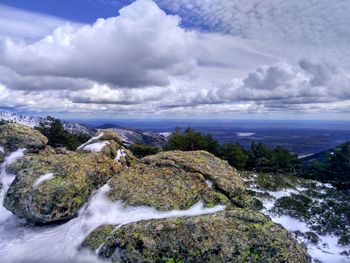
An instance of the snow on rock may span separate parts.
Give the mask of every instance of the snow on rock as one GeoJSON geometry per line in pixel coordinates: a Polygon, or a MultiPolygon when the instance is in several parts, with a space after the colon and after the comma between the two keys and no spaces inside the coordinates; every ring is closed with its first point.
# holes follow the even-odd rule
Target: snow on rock
{"type": "MultiPolygon", "coordinates": [[[[2,227],[1,224],[6,221],[10,217],[14,215],[9,211],[4,208],[2,204],[5,196],[5,194],[11,184],[15,178],[15,176],[7,173],[6,168],[24,155],[25,149],[18,149],[18,150],[12,153],[8,156],[7,156],[2,164],[1,163],[0,170],[0,236],[3,235],[2,227]]],[[[1,245],[1,237],[0,239],[0,247],[1,245]]]]}
{"type": "Polygon", "coordinates": [[[208,186],[208,187],[213,188],[214,184],[213,182],[209,180],[205,180],[205,181],[208,186]]]}
{"type": "Polygon", "coordinates": [[[45,174],[41,176],[34,182],[33,187],[35,189],[42,183],[53,178],[54,176],[54,174],[52,173],[48,173],[46,174],[45,174]]]}
{"type": "Polygon", "coordinates": [[[28,262],[75,262],[79,263],[96,262],[101,262],[95,255],[84,251],[79,251],[78,248],[81,243],[89,233],[101,225],[105,224],[122,225],[139,221],[144,220],[189,216],[195,216],[213,213],[223,211],[226,207],[221,205],[210,208],[205,208],[203,202],[199,202],[187,210],[159,211],[153,208],[144,206],[136,207],[126,207],[121,201],[113,202],[106,197],[106,193],[110,190],[109,185],[104,185],[79,212],[77,217],[64,224],[41,227],[30,227],[23,221],[12,215],[4,222],[0,222],[0,254],[1,262],[18,262],[18,259],[24,259],[28,262]]]}
{"type": "Polygon", "coordinates": [[[1,145],[0,147],[0,151],[1,153],[5,153],[4,149],[1,145]]]}
{"type": "Polygon", "coordinates": [[[84,149],[86,145],[87,146],[89,144],[93,143],[97,141],[101,138],[102,138],[104,134],[102,133],[104,132],[101,133],[98,135],[94,137],[93,137],[85,143],[79,146],[77,149],[78,150],[84,149]]]}
{"type": "Polygon", "coordinates": [[[127,157],[127,154],[124,149],[118,149],[115,159],[115,161],[118,161],[118,163],[123,156],[124,158],[127,157]]]}
{"type": "Polygon", "coordinates": [[[106,141],[102,141],[104,142],[98,142],[86,145],[83,149],[88,151],[95,152],[101,152],[105,146],[110,144],[110,142],[106,141]]]}

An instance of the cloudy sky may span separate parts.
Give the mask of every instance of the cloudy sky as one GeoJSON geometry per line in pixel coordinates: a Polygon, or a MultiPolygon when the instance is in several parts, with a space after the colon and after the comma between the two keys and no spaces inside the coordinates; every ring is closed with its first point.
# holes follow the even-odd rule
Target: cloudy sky
{"type": "Polygon", "coordinates": [[[350,0],[264,0],[154,0],[50,0],[0,0],[0,110],[38,114],[53,114],[65,116],[93,117],[160,118],[182,117],[197,118],[313,118],[350,119],[350,0]]]}

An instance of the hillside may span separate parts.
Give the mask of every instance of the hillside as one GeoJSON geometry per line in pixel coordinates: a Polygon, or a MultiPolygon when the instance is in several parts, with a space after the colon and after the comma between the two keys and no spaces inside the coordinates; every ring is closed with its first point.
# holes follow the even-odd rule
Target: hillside
{"type": "Polygon", "coordinates": [[[36,262],[43,258],[48,261],[83,262],[117,261],[122,262],[154,261],[161,262],[208,262],[213,260],[217,262],[311,262],[311,258],[318,262],[346,262],[350,258],[349,216],[350,198],[329,185],[292,176],[244,172],[239,172],[224,161],[205,151],[168,151],[138,159],[122,145],[120,136],[112,130],[100,130],[94,137],[74,151],[48,146],[46,137],[26,125],[10,124],[0,125],[1,188],[0,195],[0,255],[5,262],[20,261],[24,250],[26,261],[36,262]]]}

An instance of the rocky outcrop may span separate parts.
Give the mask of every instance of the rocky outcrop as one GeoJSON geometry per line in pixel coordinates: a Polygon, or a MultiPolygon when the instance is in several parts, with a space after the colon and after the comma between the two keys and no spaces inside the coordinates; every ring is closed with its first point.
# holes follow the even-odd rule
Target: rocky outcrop
{"type": "Polygon", "coordinates": [[[98,253],[101,258],[116,262],[280,262],[299,263],[311,261],[304,246],[296,242],[287,231],[279,225],[274,224],[271,220],[259,213],[238,208],[214,214],[195,217],[152,220],[128,224],[120,227],[109,225],[101,226],[90,234],[82,244],[82,248],[87,248],[98,253]]]}
{"type": "Polygon", "coordinates": [[[136,159],[131,152],[122,145],[120,136],[115,132],[111,130],[99,130],[96,136],[90,139],[89,141],[78,147],[77,152],[99,152],[120,163],[127,167],[136,162],[136,159]]]}
{"type": "Polygon", "coordinates": [[[48,147],[37,154],[28,154],[13,164],[8,168],[11,173],[16,174],[16,178],[7,191],[4,201],[4,206],[15,214],[28,220],[28,221],[40,224],[50,223],[71,218],[75,216],[77,212],[89,198],[94,190],[106,183],[110,178],[118,173],[122,170],[122,165],[102,154],[98,153],[81,153],[71,152],[64,149],[59,149],[55,150],[48,147]]]}
{"type": "Polygon", "coordinates": [[[161,153],[141,159],[138,163],[129,169],[124,171],[118,176],[112,178],[109,182],[111,189],[107,196],[112,200],[122,200],[128,205],[142,205],[151,206],[161,210],[186,209],[190,207],[202,199],[207,207],[211,207],[218,204],[228,204],[231,198],[241,194],[244,189],[243,184],[237,172],[225,162],[209,153],[203,151],[189,152],[174,151],[161,153]]]}
{"type": "Polygon", "coordinates": [[[8,152],[12,152],[20,148],[25,148],[29,151],[43,149],[46,145],[48,141],[47,138],[38,131],[31,128],[27,126],[19,125],[21,124],[7,123],[9,124],[0,125],[0,145],[1,147],[0,152],[6,153],[8,152]]]}

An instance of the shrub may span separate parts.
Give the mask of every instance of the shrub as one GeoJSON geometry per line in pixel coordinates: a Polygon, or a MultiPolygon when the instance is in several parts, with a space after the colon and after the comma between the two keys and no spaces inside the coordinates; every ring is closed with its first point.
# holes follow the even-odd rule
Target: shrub
{"type": "Polygon", "coordinates": [[[35,127],[39,131],[48,138],[48,145],[55,147],[65,147],[70,150],[76,150],[77,147],[87,141],[91,138],[91,136],[83,133],[77,134],[70,133],[64,129],[63,122],[58,119],[48,116],[45,121],[39,123],[39,126],[35,127]]]}

